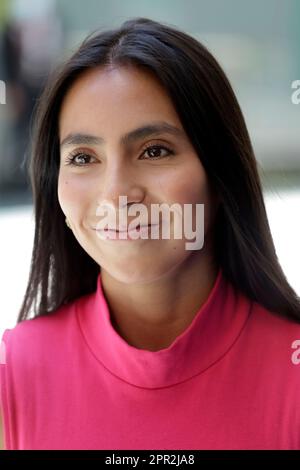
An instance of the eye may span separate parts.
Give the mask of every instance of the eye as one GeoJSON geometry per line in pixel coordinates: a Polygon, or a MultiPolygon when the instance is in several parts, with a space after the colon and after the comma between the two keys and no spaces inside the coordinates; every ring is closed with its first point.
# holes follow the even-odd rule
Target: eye
{"type": "Polygon", "coordinates": [[[79,166],[85,166],[89,163],[90,163],[89,159],[94,158],[96,158],[88,154],[83,151],[79,151],[77,150],[75,151],[70,153],[66,159],[66,161],[68,165],[79,166]],[[81,161],[80,163],[78,160],[76,161],[77,157],[80,157],[81,161]]]}
{"type": "MultiPolygon", "coordinates": [[[[95,159],[95,157],[89,154],[83,150],[75,150],[68,155],[66,159],[66,164],[79,167],[86,166],[91,163],[91,159],[95,159]]],[[[165,146],[159,145],[149,145],[144,148],[142,155],[146,154],[148,151],[148,155],[153,155],[142,159],[154,160],[158,160],[164,158],[166,158],[171,155],[174,155],[174,152],[169,148],[165,146]],[[160,154],[162,150],[166,152],[165,156],[160,154]]]]}
{"type": "Polygon", "coordinates": [[[173,155],[174,153],[172,150],[164,146],[158,145],[153,145],[149,146],[146,146],[142,154],[149,153],[147,154],[152,153],[153,156],[147,159],[151,160],[155,160],[165,158],[169,156],[169,155],[173,155]],[[167,153],[167,155],[161,156],[159,154],[163,148],[167,153]]]}

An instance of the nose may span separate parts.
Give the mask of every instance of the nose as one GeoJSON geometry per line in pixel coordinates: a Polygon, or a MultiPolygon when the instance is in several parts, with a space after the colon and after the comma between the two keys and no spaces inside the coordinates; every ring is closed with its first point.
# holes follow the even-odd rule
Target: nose
{"type": "Polygon", "coordinates": [[[107,205],[113,208],[117,211],[117,209],[126,209],[127,204],[141,203],[145,196],[145,190],[142,185],[142,183],[139,179],[138,175],[124,163],[117,162],[110,165],[108,163],[104,174],[104,178],[100,183],[101,186],[98,193],[97,204],[103,206],[107,205]]]}

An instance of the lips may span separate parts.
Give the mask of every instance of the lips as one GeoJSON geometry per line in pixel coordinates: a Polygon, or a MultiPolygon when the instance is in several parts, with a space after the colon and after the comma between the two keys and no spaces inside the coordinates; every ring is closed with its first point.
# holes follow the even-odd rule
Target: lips
{"type": "MultiPolygon", "coordinates": [[[[105,229],[101,229],[101,231],[114,231],[120,233],[128,232],[129,231],[128,228],[123,229],[119,229],[112,227],[106,227],[105,229]]],[[[131,231],[137,229],[135,230],[140,230],[142,228],[147,227],[151,227],[152,225],[153,224],[142,225],[138,224],[137,226],[130,230],[131,231]]],[[[97,228],[94,228],[94,230],[97,230],[97,228]]]]}
{"type": "MultiPolygon", "coordinates": [[[[129,228],[124,229],[108,228],[106,228],[105,231],[109,231],[107,230],[113,231],[120,232],[122,233],[130,231],[127,229],[129,228]]],[[[150,224],[146,225],[142,225],[138,224],[137,226],[132,229],[131,230],[131,231],[135,229],[138,230],[142,228],[143,227],[148,227],[152,226],[150,224]]]]}

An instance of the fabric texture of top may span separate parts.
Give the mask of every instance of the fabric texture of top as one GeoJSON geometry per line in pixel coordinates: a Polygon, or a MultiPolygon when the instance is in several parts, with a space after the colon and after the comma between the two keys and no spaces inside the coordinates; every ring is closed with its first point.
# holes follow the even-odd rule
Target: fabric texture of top
{"type": "Polygon", "coordinates": [[[300,324],[271,313],[256,302],[251,301],[229,283],[220,268],[213,288],[187,328],[166,348],[156,351],[138,349],[127,343],[114,328],[99,273],[96,292],[81,297],[61,307],[51,314],[23,321],[3,333],[0,357],[0,403],[4,426],[5,447],[9,450],[34,449],[109,449],[116,450],[133,449],[173,450],[192,449],[300,449],[300,324]]]}

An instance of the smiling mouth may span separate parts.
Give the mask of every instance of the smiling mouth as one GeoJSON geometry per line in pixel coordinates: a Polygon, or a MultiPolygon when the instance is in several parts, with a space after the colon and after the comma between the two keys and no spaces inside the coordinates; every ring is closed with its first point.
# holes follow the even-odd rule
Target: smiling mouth
{"type": "Polygon", "coordinates": [[[109,232],[124,233],[129,232],[127,233],[134,231],[134,230],[139,231],[143,228],[152,227],[152,226],[156,226],[158,224],[154,224],[142,225],[142,227],[139,223],[137,226],[129,230],[121,230],[114,228],[110,228],[106,227],[104,228],[98,229],[95,227],[92,228],[96,231],[105,232],[109,232]]]}
{"type": "Polygon", "coordinates": [[[142,228],[151,227],[151,224],[141,226],[140,224],[138,225],[132,229],[128,230],[122,230],[111,228],[105,228],[104,231],[113,231],[119,233],[124,233],[129,232],[135,230],[139,231],[142,228]]]}

